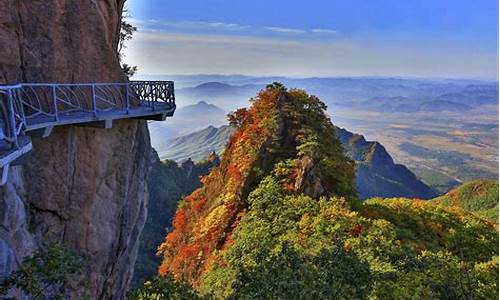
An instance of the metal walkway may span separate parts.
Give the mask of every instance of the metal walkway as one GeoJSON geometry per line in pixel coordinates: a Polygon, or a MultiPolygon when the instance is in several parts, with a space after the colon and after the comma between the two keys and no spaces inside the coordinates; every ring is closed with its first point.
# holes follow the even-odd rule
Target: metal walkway
{"type": "Polygon", "coordinates": [[[133,81],[125,83],[54,84],[21,84],[0,86],[0,166],[3,170],[0,185],[5,184],[10,164],[32,149],[31,136],[38,136],[47,137],[55,126],[72,125],[91,126],[105,128],[111,128],[113,120],[127,118],[142,119],[162,121],[167,117],[173,115],[176,107],[175,102],[174,85],[173,81],[133,81]]]}

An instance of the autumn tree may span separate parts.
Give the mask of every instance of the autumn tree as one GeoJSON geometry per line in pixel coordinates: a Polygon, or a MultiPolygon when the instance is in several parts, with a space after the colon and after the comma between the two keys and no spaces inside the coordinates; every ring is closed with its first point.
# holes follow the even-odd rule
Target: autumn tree
{"type": "Polygon", "coordinates": [[[250,116],[249,111],[245,108],[240,108],[233,112],[228,114],[227,117],[229,124],[234,127],[241,127],[244,123],[250,116]]]}

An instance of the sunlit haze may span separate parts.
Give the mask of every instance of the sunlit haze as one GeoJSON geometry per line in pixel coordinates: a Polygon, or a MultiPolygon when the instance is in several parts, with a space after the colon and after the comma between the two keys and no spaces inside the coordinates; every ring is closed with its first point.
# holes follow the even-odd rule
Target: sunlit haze
{"type": "Polygon", "coordinates": [[[301,1],[235,1],[221,0],[193,1],[129,0],[127,5],[130,15],[129,22],[138,27],[138,31],[127,45],[125,62],[138,66],[140,74],[182,74],[205,73],[302,76],[387,76],[456,77],[496,79],[498,72],[497,62],[498,56],[498,2],[493,0],[481,1],[332,1],[325,0],[301,1]]]}

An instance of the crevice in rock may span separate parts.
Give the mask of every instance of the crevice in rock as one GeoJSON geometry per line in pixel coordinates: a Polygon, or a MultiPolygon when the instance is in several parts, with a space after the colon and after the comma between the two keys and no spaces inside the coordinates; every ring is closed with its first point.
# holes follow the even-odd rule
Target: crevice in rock
{"type": "Polygon", "coordinates": [[[57,217],[61,222],[65,222],[68,221],[68,217],[66,217],[60,214],[59,211],[52,209],[43,208],[35,206],[33,203],[30,203],[29,205],[30,209],[40,213],[48,213],[57,217]]]}

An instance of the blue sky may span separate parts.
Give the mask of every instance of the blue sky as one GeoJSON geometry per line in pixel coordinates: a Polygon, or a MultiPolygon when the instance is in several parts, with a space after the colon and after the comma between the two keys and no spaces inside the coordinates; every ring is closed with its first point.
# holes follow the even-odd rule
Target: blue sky
{"type": "Polygon", "coordinates": [[[196,1],[168,0],[128,0],[128,9],[132,16],[131,20],[140,30],[128,44],[125,61],[139,66],[139,72],[145,74],[182,74],[205,73],[304,76],[396,76],[498,78],[498,0],[467,1],[429,0],[398,0],[360,0],[338,1],[334,0],[282,1],[200,0],[196,1]]]}

